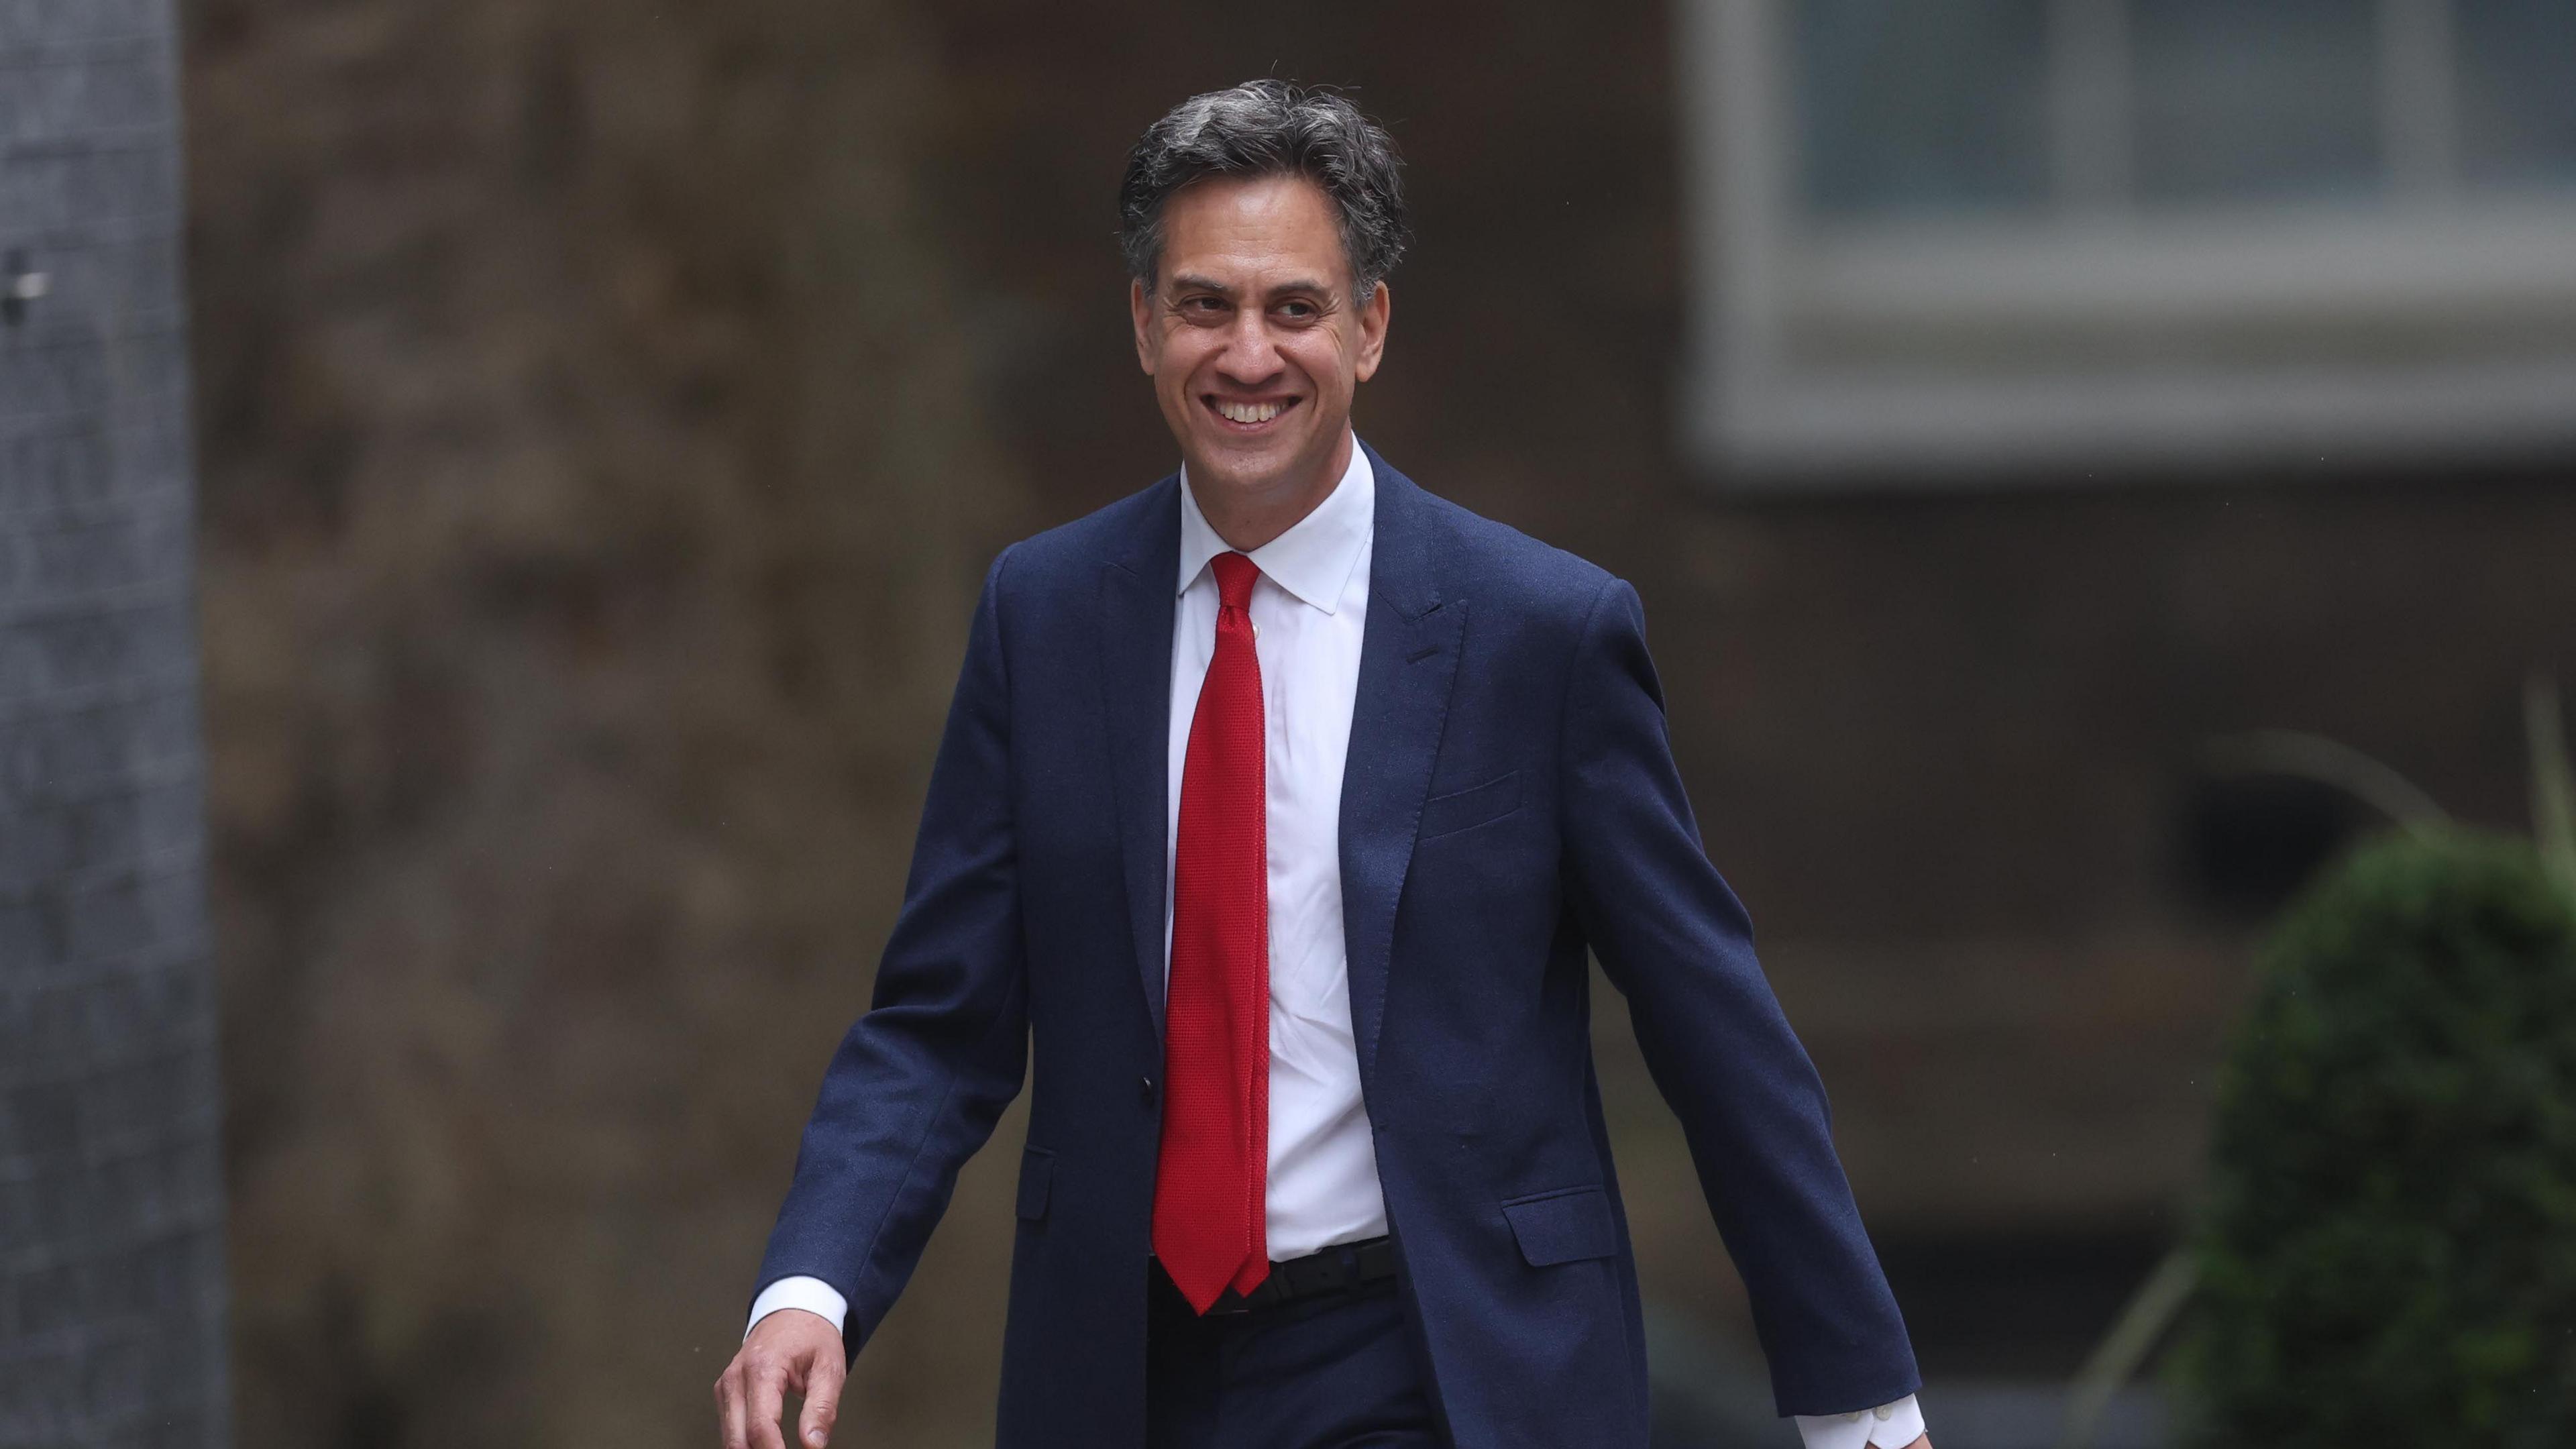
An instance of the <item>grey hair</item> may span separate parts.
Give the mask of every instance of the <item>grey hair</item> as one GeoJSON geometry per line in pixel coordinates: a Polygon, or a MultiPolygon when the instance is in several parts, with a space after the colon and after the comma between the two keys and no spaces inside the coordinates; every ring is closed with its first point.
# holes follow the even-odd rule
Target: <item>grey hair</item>
{"type": "Polygon", "coordinates": [[[1170,196],[1191,183],[1212,176],[1300,175],[1316,183],[1334,205],[1358,300],[1366,301],[1402,257],[1408,240],[1399,155],[1390,135],[1339,94],[1266,78],[1190,97],[1151,125],[1129,153],[1119,192],[1120,244],[1130,275],[1150,290],[1157,285],[1163,247],[1162,213],[1170,196]]]}

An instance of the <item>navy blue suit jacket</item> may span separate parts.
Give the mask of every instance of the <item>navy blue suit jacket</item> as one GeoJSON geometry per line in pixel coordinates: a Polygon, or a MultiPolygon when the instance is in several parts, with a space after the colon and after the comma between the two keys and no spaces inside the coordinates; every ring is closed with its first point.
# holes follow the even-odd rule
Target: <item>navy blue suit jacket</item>
{"type": "MultiPolygon", "coordinates": [[[[1895,1400],[1919,1386],[1909,1343],[1832,1146],[1824,1090],[1758,968],[1747,914],[1705,854],[1674,762],[1635,590],[1597,567],[1424,492],[1369,451],[1378,482],[1370,593],[1339,825],[1349,993],[1364,1096],[1407,1309],[1429,1349],[1435,1399],[1458,1446],[1645,1446],[1648,1406],[1638,1287],[1589,1048],[1589,950],[1625,997],[1646,1064],[1682,1125],[1717,1225],[1746,1283],[1782,1414],[1841,1412],[1895,1400]]],[[[903,907],[880,964],[872,1002],[831,1061],[759,1279],[812,1274],[847,1296],[853,1356],[893,1303],[950,1197],[956,1173],[1021,1087],[1034,1040],[1032,1104],[1020,1173],[998,1424],[1005,1449],[1132,1449],[1144,1441],[1146,1261],[1159,1124],[1169,683],[1179,520],[1177,477],[1003,551],[987,576],[928,793],[903,907]]]]}

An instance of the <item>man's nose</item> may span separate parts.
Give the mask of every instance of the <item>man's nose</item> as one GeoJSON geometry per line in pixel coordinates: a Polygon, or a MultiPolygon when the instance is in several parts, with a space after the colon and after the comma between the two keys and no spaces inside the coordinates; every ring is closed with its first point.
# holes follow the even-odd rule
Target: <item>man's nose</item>
{"type": "Polygon", "coordinates": [[[1218,368],[1228,380],[1244,386],[1253,386],[1270,380],[1281,371],[1282,363],[1268,328],[1266,314],[1255,308],[1244,308],[1238,312],[1218,368]]]}

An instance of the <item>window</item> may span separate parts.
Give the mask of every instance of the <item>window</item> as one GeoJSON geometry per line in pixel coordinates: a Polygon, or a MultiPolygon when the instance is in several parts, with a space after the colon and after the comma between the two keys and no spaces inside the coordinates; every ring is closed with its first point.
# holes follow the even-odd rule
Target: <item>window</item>
{"type": "Polygon", "coordinates": [[[1683,410],[1694,452],[1750,486],[2079,480],[2090,475],[2174,475],[2247,462],[2334,469],[2576,453],[2576,2],[2547,0],[1682,0],[1694,214],[1692,359],[1683,410]]]}

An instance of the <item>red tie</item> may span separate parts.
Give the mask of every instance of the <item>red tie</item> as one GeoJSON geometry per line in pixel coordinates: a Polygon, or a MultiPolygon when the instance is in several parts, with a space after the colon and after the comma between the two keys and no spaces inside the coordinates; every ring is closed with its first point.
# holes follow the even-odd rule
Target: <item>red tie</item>
{"type": "Polygon", "coordinates": [[[1167,993],[1164,1109],[1152,1222],[1153,1249],[1192,1306],[1203,1314],[1229,1284],[1247,1293],[1269,1273],[1265,1228],[1269,997],[1264,724],[1260,675],[1248,605],[1258,569],[1245,555],[1228,551],[1210,561],[1221,593],[1213,652],[1196,705],[1186,751],[1175,848],[1173,921],[1167,993]]]}

